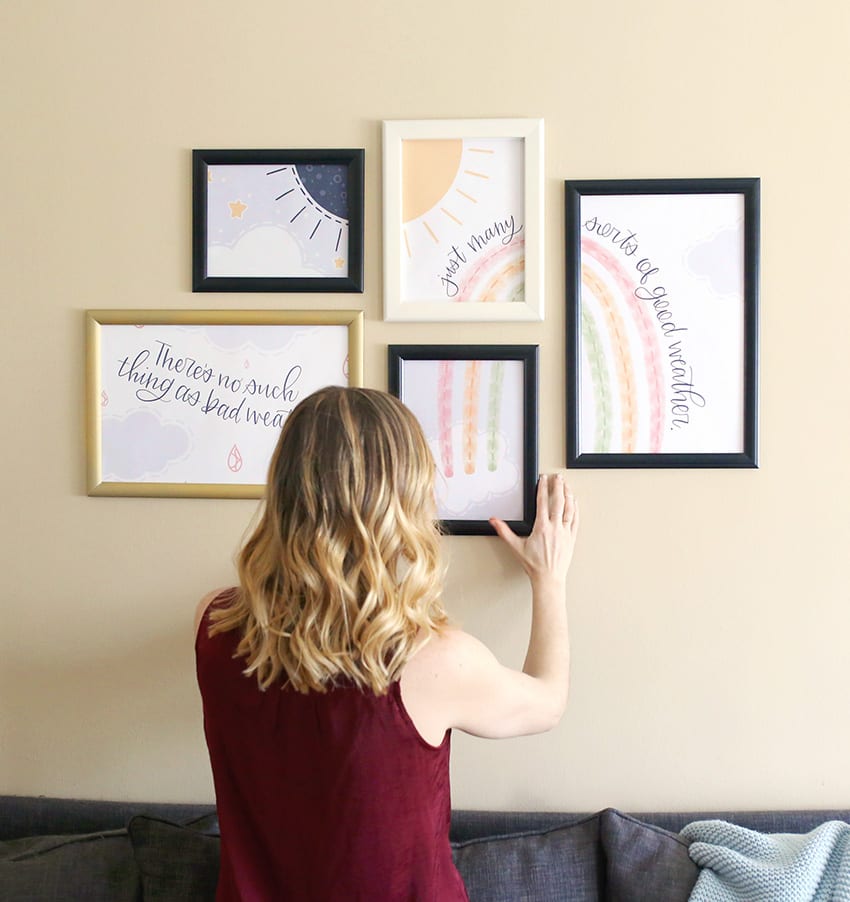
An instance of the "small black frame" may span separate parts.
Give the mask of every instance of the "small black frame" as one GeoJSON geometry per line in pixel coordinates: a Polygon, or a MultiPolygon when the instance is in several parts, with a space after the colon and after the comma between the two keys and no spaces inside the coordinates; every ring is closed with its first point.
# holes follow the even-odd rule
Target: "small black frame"
{"type": "MultiPolygon", "coordinates": [[[[523,364],[522,397],[523,422],[522,435],[518,437],[522,447],[521,482],[522,486],[522,518],[505,520],[517,534],[527,536],[532,529],[536,510],[536,485],[538,472],[538,345],[388,345],[388,385],[389,391],[405,403],[408,385],[405,374],[405,364],[410,361],[519,361],[523,364]]],[[[447,533],[457,535],[496,535],[487,519],[455,519],[441,519],[442,529],[447,533]]]]}
{"type": "MultiPolygon", "coordinates": [[[[364,197],[364,149],[224,150],[195,149],[193,153],[193,235],[192,290],[196,292],[363,292],[364,197]],[[327,241],[329,254],[343,248],[346,260],[341,254],[332,262],[342,267],[347,259],[347,272],[339,276],[327,275],[306,276],[302,273],[253,274],[246,272],[237,274],[211,275],[208,270],[208,238],[211,166],[269,166],[268,175],[290,180],[279,186],[280,197],[275,196],[276,188],[272,187],[268,198],[261,198],[264,206],[256,225],[269,225],[269,203],[280,202],[273,214],[288,225],[299,222],[293,229],[304,230],[303,241],[327,241]],[[295,168],[333,166],[340,167],[337,177],[344,180],[345,198],[338,194],[338,206],[344,206],[347,215],[343,217],[314,200],[295,168]],[[283,206],[294,202],[297,197],[298,202],[291,210],[283,206]]],[[[230,210],[232,218],[240,218],[251,205],[236,196],[230,210]]]]}
{"type": "MultiPolygon", "coordinates": [[[[760,179],[756,178],[711,178],[703,179],[577,180],[565,181],[567,347],[567,466],[571,468],[754,468],[758,466],[758,348],[760,179]],[[647,250],[644,245],[628,262],[623,255],[632,245],[622,245],[634,230],[640,231],[640,224],[593,216],[591,203],[583,210],[582,200],[603,195],[615,196],[598,209],[615,210],[618,196],[644,196],[650,206],[659,195],[742,195],[741,258],[729,262],[739,267],[743,292],[741,307],[743,348],[738,347],[735,364],[718,353],[715,365],[740,367],[740,373],[727,372],[739,380],[739,403],[744,423],[740,423],[741,447],[718,449],[705,444],[706,451],[630,451],[623,447],[600,452],[594,435],[594,450],[589,451],[581,433],[583,348],[583,271],[582,238],[597,233],[611,256],[620,261],[620,294],[634,309],[636,319],[644,315],[638,307],[644,303],[655,332],[669,342],[671,334],[655,320],[661,310],[648,290],[641,295],[628,289],[632,284],[652,288],[653,282],[642,282],[652,263],[636,270],[636,259],[647,250]],[[628,272],[632,281],[623,280],[622,272],[628,272]]],[[[684,367],[685,361],[670,363],[671,349],[662,343],[660,359],[664,360],[668,408],[677,383],[686,387],[688,376],[670,376],[670,366],[684,367]]],[[[665,428],[671,429],[672,415],[667,411],[661,414],[665,428]]],[[[605,358],[602,344],[595,346],[597,361],[605,358]]],[[[653,291],[664,292],[662,272],[653,291]]],[[[690,298],[679,295],[680,310],[690,298]]],[[[639,234],[631,239],[636,246],[643,237],[639,234]]],[[[645,348],[652,334],[644,332],[645,348]]],[[[657,436],[664,427],[654,426],[657,436]]],[[[594,412],[597,424],[603,419],[594,412]]],[[[617,344],[608,339],[610,349],[617,344]]],[[[690,377],[693,390],[693,370],[690,377]]]]}

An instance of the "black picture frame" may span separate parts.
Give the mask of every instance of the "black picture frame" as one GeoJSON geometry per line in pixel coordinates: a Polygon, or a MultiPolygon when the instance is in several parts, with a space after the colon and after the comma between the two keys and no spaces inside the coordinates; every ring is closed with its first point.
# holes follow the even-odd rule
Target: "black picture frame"
{"type": "MultiPolygon", "coordinates": [[[[364,173],[365,153],[363,149],[199,149],[193,150],[193,231],[192,292],[363,292],[364,200],[364,173]],[[269,194],[262,194],[254,205],[237,196],[229,203],[231,219],[241,218],[247,210],[257,214],[256,223],[239,233],[240,239],[254,230],[251,239],[256,245],[252,253],[244,250],[237,259],[227,261],[218,273],[209,271],[223,265],[210,266],[209,242],[212,166],[269,167],[269,194]],[[331,265],[346,269],[340,274],[303,275],[303,255],[297,263],[301,270],[289,272],[277,259],[264,271],[258,228],[271,225],[308,247],[323,271],[331,265]]],[[[226,196],[216,191],[215,210],[221,210],[226,196]]],[[[233,177],[254,180],[250,169],[238,174],[234,168],[233,177]]],[[[227,214],[215,214],[224,228],[227,224],[227,214]]],[[[231,250],[224,241],[217,248],[231,250]]],[[[299,253],[299,244],[288,252],[299,253]]],[[[235,194],[248,189],[243,184],[235,194]]]]}
{"type": "MultiPolygon", "coordinates": [[[[758,466],[758,323],[759,294],[760,186],[759,178],[714,178],[706,179],[573,180],[565,181],[567,344],[567,466],[571,468],[754,468],[758,466]],[[619,377],[612,403],[606,407],[601,386],[612,373],[610,358],[626,359],[624,344],[641,350],[643,371],[645,385],[654,387],[633,419],[624,408],[628,379],[619,377]],[[663,281],[669,276],[680,288],[687,284],[678,269],[665,273],[655,261],[656,248],[648,247],[647,235],[665,235],[665,228],[683,243],[681,259],[689,266],[697,258],[707,273],[691,273],[693,280],[676,298],[678,311],[663,281]],[[708,396],[701,392],[697,374],[682,349],[686,342],[706,361],[715,335],[710,382],[724,388],[708,396]],[[729,211],[740,211],[743,217],[691,247],[686,247],[688,229],[710,228],[711,217],[730,216],[729,211]],[[609,311],[618,305],[631,311],[620,331],[596,314],[596,335],[605,339],[596,343],[593,334],[594,310],[604,306],[599,298],[607,298],[609,311]],[[719,282],[721,271],[735,288],[717,307],[696,303],[700,292],[715,291],[713,279],[719,282]],[[662,450],[674,432],[700,422],[696,448],[662,450]],[[635,429],[618,426],[622,441],[605,446],[605,425],[619,400],[622,422],[636,423],[635,429]],[[583,404],[592,407],[593,440],[582,434],[583,404]],[[655,228],[667,208],[682,211],[682,221],[655,228]],[[688,316],[702,317],[704,347],[696,347],[700,333],[689,325],[688,316]],[[720,419],[696,419],[713,399],[720,419]],[[650,437],[651,447],[632,447],[632,439],[641,433],[650,437]],[[727,407],[716,401],[731,384],[735,387],[727,407]],[[604,275],[593,282],[585,266],[587,261],[604,275]],[[734,250],[722,258],[720,233],[734,250]],[[665,409],[647,410],[663,396],[665,409]],[[695,247],[705,247],[700,258],[689,257],[695,247]],[[635,205],[634,198],[646,197],[646,206],[635,205]],[[709,434],[715,421],[721,428],[709,434]],[[592,383],[593,403],[587,401],[592,383]],[[724,266],[709,266],[720,259],[724,266]]],[[[660,257],[674,261],[679,246],[664,247],[660,257]]]]}
{"type": "MultiPolygon", "coordinates": [[[[407,371],[406,365],[415,362],[486,362],[515,361],[521,363],[521,423],[517,434],[500,446],[522,454],[517,466],[521,495],[520,516],[501,516],[518,535],[528,535],[533,525],[536,509],[536,487],[538,470],[538,345],[450,345],[434,344],[430,345],[388,345],[388,390],[409,407],[421,422],[429,440],[438,441],[418,406],[418,398],[414,398],[414,374],[407,371]]],[[[502,409],[504,368],[491,367],[487,392],[487,454],[497,443],[495,423],[502,409]]],[[[442,529],[449,535],[495,535],[487,517],[500,515],[495,509],[482,516],[445,516],[441,518],[442,529]]],[[[440,453],[435,455],[439,479],[445,479],[445,467],[440,461],[446,450],[443,440],[447,429],[457,428],[453,417],[440,423],[440,453]]],[[[469,384],[480,386],[480,370],[471,384],[468,366],[464,373],[464,395],[458,404],[455,396],[449,395],[448,407],[454,414],[465,403],[469,384]]],[[[463,428],[478,437],[478,419],[463,406],[463,428]]],[[[445,408],[446,392],[452,392],[449,381],[436,384],[436,406],[445,408]]],[[[479,387],[476,391],[474,406],[478,407],[483,392],[479,387]]],[[[490,470],[499,473],[499,465],[494,462],[490,470]]],[[[480,508],[485,501],[476,502],[480,508]]]]}

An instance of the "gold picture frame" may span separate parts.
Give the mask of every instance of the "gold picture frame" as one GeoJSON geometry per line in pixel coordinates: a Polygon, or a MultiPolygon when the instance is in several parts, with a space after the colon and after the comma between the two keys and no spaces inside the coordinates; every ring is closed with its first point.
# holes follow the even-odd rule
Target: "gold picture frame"
{"type": "Polygon", "coordinates": [[[261,498],[268,465],[281,426],[292,407],[308,394],[328,384],[363,385],[363,310],[90,310],[86,312],[87,491],[92,496],[227,498],[261,498]]]}

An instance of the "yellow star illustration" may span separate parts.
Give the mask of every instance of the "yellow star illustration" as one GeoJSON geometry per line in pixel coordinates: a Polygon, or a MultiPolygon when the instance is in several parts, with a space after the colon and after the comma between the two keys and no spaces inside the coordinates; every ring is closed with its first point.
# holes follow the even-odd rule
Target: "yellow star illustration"
{"type": "Polygon", "coordinates": [[[341,269],[344,265],[345,261],[342,257],[338,257],[334,260],[334,264],[336,268],[341,269]]]}
{"type": "Polygon", "coordinates": [[[244,212],[248,207],[239,200],[228,204],[231,210],[231,217],[241,219],[244,212]]]}

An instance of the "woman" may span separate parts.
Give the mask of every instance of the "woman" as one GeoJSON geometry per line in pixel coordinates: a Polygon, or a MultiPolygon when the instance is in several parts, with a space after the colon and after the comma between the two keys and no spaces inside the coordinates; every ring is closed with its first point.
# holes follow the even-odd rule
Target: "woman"
{"type": "Polygon", "coordinates": [[[450,626],[441,601],[442,576],[434,495],[435,464],[415,417],[396,398],[376,390],[330,387],[307,397],[288,416],[273,456],[260,520],[238,556],[239,588],[211,593],[198,605],[197,667],[223,843],[217,899],[312,902],[451,902],[468,899],[449,849],[449,746],[452,727],[486,738],[545,732],[560,720],[567,698],[568,652],[565,582],[577,529],[577,509],[560,476],[539,478],[536,522],[529,538],[518,538],[502,520],[490,521],[531,578],[533,604],[531,636],[522,672],[506,668],[476,639],[450,626]]]}

